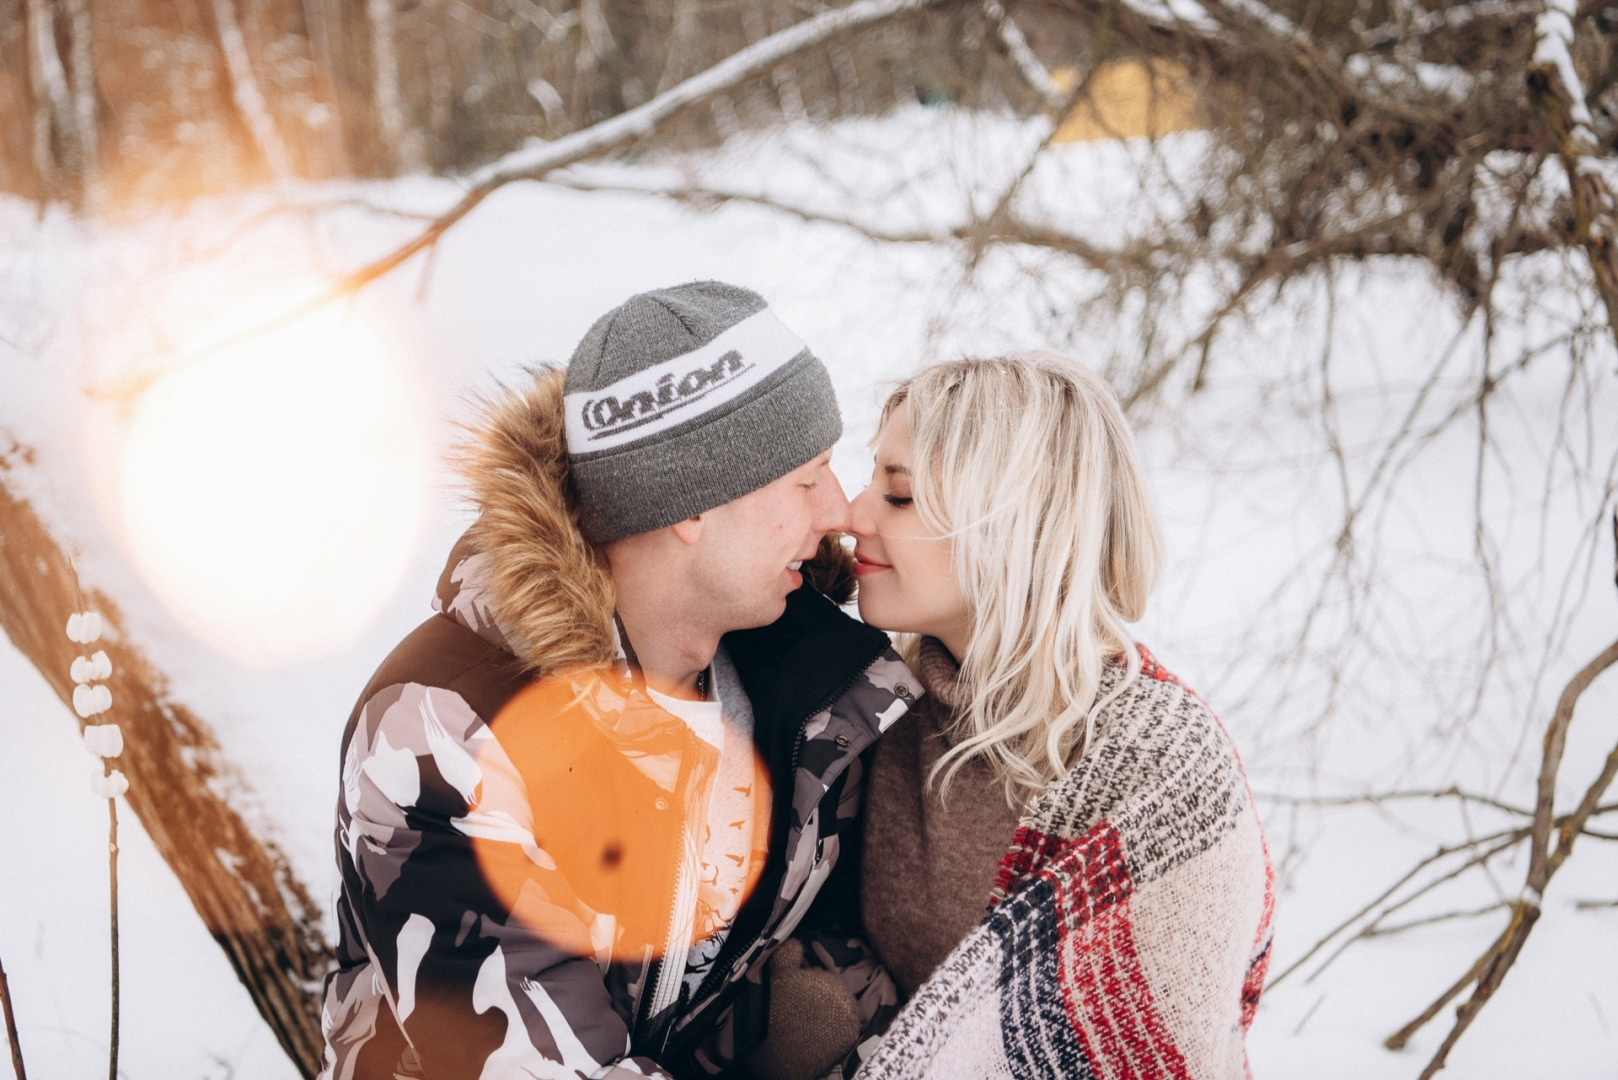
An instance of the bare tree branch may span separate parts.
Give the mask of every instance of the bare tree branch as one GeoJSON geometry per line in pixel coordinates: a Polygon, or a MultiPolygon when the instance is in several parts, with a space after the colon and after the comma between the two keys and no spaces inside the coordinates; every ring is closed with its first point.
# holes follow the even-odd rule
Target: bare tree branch
{"type": "Polygon", "coordinates": [[[0,1014],[3,1018],[7,1036],[12,1064],[16,1080],[26,1080],[26,1072],[19,1037],[17,1033],[13,1005],[8,982],[3,967],[0,965],[0,1014]]]}
{"type": "Polygon", "coordinates": [[[1552,819],[1551,803],[1569,724],[1578,699],[1597,676],[1618,662],[1618,642],[1613,643],[1577,672],[1564,689],[1546,735],[1536,811],[1532,827],[1530,863],[1522,896],[1510,904],[1511,918],[1507,926],[1456,984],[1412,1021],[1389,1038],[1386,1045],[1397,1050],[1468,985],[1475,985],[1471,997],[1458,1008],[1455,1022],[1423,1072],[1420,1080],[1427,1080],[1445,1067],[1447,1056],[1505,979],[1542,913],[1543,893],[1551,878],[1570,855],[1573,844],[1599,806],[1600,800],[1618,775],[1618,745],[1609,753],[1602,769],[1572,813],[1552,819]],[[1559,840],[1553,853],[1548,845],[1553,827],[1559,840]]]}
{"type": "MultiPolygon", "coordinates": [[[[269,1027],[302,1075],[311,1078],[319,1068],[322,1045],[317,987],[332,962],[317,906],[275,843],[264,839],[226,799],[228,791],[245,792],[245,785],[227,762],[206,723],[169,697],[163,677],[127,638],[119,611],[106,596],[92,592],[88,600],[111,628],[103,646],[115,663],[110,684],[127,740],[118,764],[131,782],[125,798],[231,964],[269,1027]]],[[[71,566],[30,505],[10,492],[3,473],[12,466],[0,455],[0,628],[61,698],[71,719],[73,683],[68,675],[74,650],[62,632],[70,613],[78,609],[80,589],[71,566]]]]}

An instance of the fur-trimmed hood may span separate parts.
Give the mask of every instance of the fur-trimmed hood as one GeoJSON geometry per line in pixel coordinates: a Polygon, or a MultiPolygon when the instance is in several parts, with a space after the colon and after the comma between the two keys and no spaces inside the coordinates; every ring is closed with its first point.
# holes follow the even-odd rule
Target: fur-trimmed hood
{"type": "MultiPolygon", "coordinates": [[[[539,370],[525,388],[508,390],[486,401],[473,438],[462,450],[459,464],[479,516],[451,554],[438,586],[434,607],[511,652],[535,675],[612,663],[618,650],[614,625],[615,594],[604,556],[583,538],[568,464],[561,369],[539,370]]],[[[832,537],[826,537],[815,558],[802,567],[806,582],[840,605],[853,598],[855,583],[852,555],[832,537]]]]}

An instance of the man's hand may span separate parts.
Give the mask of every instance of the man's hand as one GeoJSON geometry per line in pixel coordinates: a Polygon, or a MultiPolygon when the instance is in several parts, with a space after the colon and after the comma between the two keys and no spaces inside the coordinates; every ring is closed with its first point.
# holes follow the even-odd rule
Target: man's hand
{"type": "Polygon", "coordinates": [[[816,1080],[835,1068],[858,1043],[861,1025],[854,996],[833,972],[803,966],[804,946],[796,939],[787,939],[771,957],[767,971],[770,991],[769,1026],[766,1039],[748,1059],[747,1072],[758,1080],[816,1080]]]}

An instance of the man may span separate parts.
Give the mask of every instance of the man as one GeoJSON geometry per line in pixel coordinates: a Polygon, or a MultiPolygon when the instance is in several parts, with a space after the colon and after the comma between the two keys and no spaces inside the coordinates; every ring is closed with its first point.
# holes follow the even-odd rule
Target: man
{"type": "Polygon", "coordinates": [[[892,1016],[894,988],[823,903],[805,920],[849,840],[862,786],[862,752],[907,709],[915,682],[880,633],[854,621],[802,578],[841,548],[822,538],[847,526],[848,504],[828,464],[841,424],[826,369],[752,291],[702,281],[633,297],[592,326],[563,374],[548,370],[489,408],[466,466],[480,516],[450,555],[431,618],[397,646],[365,688],[344,733],[337,835],[339,967],[327,981],[325,1078],[711,1076],[746,1058],[823,1069],[892,1016]],[[776,1004],[824,1014],[825,1045],[761,1051],[775,982],[776,1004]],[[796,938],[766,976],[766,960],[796,931],[796,938]]]}

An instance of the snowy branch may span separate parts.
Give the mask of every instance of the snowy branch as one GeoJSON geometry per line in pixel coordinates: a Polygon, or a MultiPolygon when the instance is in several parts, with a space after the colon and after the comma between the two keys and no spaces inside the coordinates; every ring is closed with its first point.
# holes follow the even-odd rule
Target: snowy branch
{"type": "Polygon", "coordinates": [[[985,0],[984,9],[1019,73],[1032,89],[1053,109],[1063,108],[1067,97],[1029,45],[1022,31],[1010,17],[1000,0],[985,0]]]}
{"type": "Polygon", "coordinates": [[[554,141],[518,150],[474,172],[467,180],[469,188],[459,201],[429,222],[414,238],[348,275],[324,293],[269,322],[254,326],[177,360],[163,371],[141,373],[103,392],[110,398],[126,400],[141,393],[164,372],[301,318],[372,283],[434,245],[450,229],[496,191],[513,182],[539,179],[556,170],[650,138],[666,120],[687,108],[708,101],[793,56],[849,32],[938,4],[943,0],[861,0],[846,7],[826,11],[746,47],[639,106],[554,141]]]}
{"type": "Polygon", "coordinates": [[[1529,89],[1553,133],[1557,153],[1567,177],[1575,221],[1575,238],[1586,254],[1608,314],[1609,329],[1618,341],[1618,219],[1618,205],[1597,160],[1599,148],[1583,85],[1571,58],[1577,8],[1575,0],[1550,0],[1535,25],[1535,49],[1528,73],[1529,89]]]}

